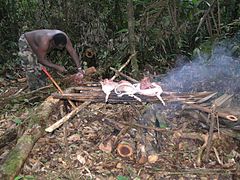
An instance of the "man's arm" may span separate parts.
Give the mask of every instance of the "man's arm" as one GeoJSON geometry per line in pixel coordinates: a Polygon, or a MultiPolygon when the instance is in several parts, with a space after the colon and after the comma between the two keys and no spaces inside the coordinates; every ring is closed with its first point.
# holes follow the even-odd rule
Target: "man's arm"
{"type": "Polygon", "coordinates": [[[51,68],[53,68],[60,72],[65,72],[67,71],[64,67],[53,63],[47,60],[47,58],[46,53],[42,52],[39,52],[37,55],[39,63],[41,63],[41,64],[51,68]]]}
{"type": "Polygon", "coordinates": [[[60,72],[66,72],[66,70],[63,66],[57,65],[53,63],[48,60],[47,59],[47,51],[49,44],[49,42],[47,41],[42,41],[37,47],[37,44],[32,40],[31,42],[30,40],[30,45],[33,51],[36,55],[38,59],[38,62],[48,67],[53,68],[60,72]]]}
{"type": "Polygon", "coordinates": [[[67,38],[67,41],[66,48],[68,52],[72,58],[73,62],[74,62],[77,68],[81,68],[81,65],[79,56],[77,54],[75,49],[74,49],[72,44],[69,38],[67,38]]]}

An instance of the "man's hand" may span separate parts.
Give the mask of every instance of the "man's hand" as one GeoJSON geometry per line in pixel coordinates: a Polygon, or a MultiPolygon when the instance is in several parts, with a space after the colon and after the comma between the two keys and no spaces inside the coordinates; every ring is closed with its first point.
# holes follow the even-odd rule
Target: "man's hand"
{"type": "Polygon", "coordinates": [[[78,69],[78,73],[76,74],[80,74],[84,75],[85,73],[85,72],[81,67],[79,68],[78,69]]]}
{"type": "Polygon", "coordinates": [[[67,71],[65,68],[65,67],[58,65],[54,68],[59,72],[62,73],[66,73],[67,71]]]}

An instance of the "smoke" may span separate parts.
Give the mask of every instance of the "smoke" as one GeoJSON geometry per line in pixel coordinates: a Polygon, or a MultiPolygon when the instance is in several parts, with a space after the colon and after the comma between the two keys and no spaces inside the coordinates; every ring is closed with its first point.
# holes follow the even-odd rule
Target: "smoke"
{"type": "Polygon", "coordinates": [[[204,54],[199,52],[197,56],[192,61],[174,69],[167,73],[165,77],[161,79],[161,82],[164,83],[166,90],[178,92],[216,91],[226,93],[240,93],[240,58],[234,55],[238,46],[230,41],[223,41],[215,44],[210,55],[204,54]]]}

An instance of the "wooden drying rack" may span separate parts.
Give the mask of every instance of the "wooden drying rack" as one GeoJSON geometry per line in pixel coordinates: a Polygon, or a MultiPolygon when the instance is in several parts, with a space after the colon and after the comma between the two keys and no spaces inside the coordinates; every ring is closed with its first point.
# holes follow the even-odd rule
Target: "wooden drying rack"
{"type": "MultiPolygon", "coordinates": [[[[98,83],[92,83],[77,87],[72,87],[68,89],[63,93],[54,93],[52,94],[53,98],[65,100],[69,100],[78,102],[105,103],[105,95],[101,88],[100,84],[98,83]]],[[[206,107],[205,105],[207,104],[202,105],[201,103],[195,103],[204,100],[206,101],[216,94],[216,93],[204,91],[205,92],[189,93],[164,92],[162,95],[162,99],[163,98],[165,102],[180,102],[189,106],[190,108],[199,110],[208,113],[212,112],[211,111],[211,107],[206,107]]],[[[117,104],[140,103],[157,103],[161,104],[160,100],[156,97],[151,97],[138,94],[135,94],[143,101],[141,102],[138,101],[132,97],[128,96],[119,97],[113,92],[109,95],[108,103],[113,104],[117,104]]],[[[218,111],[218,116],[226,119],[232,121],[236,121],[239,119],[235,116],[227,113],[219,112],[218,111]]]]}

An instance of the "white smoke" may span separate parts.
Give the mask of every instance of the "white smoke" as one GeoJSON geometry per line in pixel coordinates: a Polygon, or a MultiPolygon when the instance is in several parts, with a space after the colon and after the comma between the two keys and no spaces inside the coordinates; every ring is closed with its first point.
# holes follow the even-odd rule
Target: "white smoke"
{"type": "Polygon", "coordinates": [[[211,54],[209,55],[199,53],[197,57],[190,62],[167,73],[167,75],[160,81],[165,84],[167,89],[172,91],[181,92],[204,91],[213,91],[235,93],[240,93],[240,57],[234,57],[234,52],[235,44],[229,42],[223,41],[215,44],[211,54]]]}

